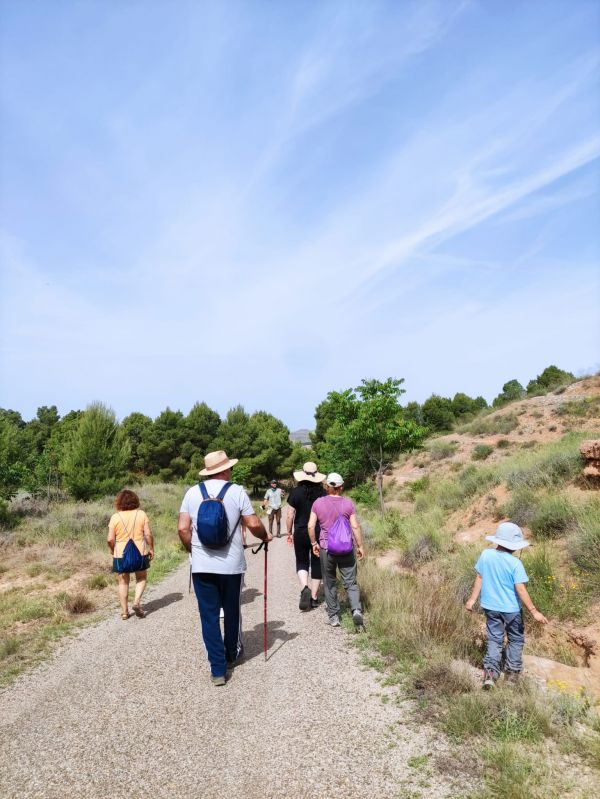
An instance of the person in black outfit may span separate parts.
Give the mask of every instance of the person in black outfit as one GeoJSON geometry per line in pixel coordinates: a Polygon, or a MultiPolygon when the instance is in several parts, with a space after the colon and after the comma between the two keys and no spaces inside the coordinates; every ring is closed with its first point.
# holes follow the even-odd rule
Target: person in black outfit
{"type": "MultiPolygon", "coordinates": [[[[294,477],[298,484],[289,494],[286,520],[287,524],[287,543],[294,546],[296,561],[296,569],[301,588],[299,608],[302,612],[318,606],[317,596],[322,576],[320,558],[313,553],[308,533],[308,523],[312,506],[315,500],[326,495],[322,483],[326,476],[318,472],[316,465],[310,461],[303,465],[303,470],[294,472],[294,477]],[[309,569],[311,578],[309,585],[309,569]]],[[[317,525],[316,536],[318,541],[319,529],[317,525]]]]}

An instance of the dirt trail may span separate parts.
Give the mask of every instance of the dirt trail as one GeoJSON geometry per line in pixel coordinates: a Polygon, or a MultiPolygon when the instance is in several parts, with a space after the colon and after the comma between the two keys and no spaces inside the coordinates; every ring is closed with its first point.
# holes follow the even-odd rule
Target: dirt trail
{"type": "Polygon", "coordinates": [[[188,569],[184,565],[147,596],[147,618],[120,621],[115,604],[115,616],[87,629],[66,644],[51,660],[0,693],[0,793],[4,799],[86,798],[160,796],[170,799],[219,799],[234,792],[250,799],[284,797],[392,798],[413,791],[433,799],[460,795],[462,786],[428,768],[416,770],[410,758],[445,754],[447,745],[439,733],[415,722],[407,705],[381,699],[390,689],[380,687],[375,671],[364,669],[346,631],[327,627],[323,608],[300,614],[292,553],[283,538],[274,540],[269,552],[269,659],[265,663],[262,651],[262,597],[263,553],[249,556],[243,603],[246,659],[223,689],[212,687],[202,646],[195,598],[188,594],[188,569]]]}

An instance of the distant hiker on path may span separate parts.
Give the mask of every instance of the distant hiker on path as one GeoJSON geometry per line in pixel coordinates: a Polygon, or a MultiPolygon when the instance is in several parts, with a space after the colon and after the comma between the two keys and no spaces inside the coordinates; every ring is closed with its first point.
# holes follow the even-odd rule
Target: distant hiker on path
{"type": "Polygon", "coordinates": [[[192,556],[192,578],[199,609],[202,634],[210,666],[212,682],[218,686],[225,685],[227,668],[233,667],[243,654],[241,606],[241,594],[243,575],[247,568],[242,541],[241,522],[258,539],[269,542],[272,538],[254,512],[249,498],[242,486],[230,482],[233,467],[239,460],[229,458],[223,450],[205,455],[205,467],[199,475],[212,478],[190,488],[185,494],[179,514],[178,533],[184,546],[192,556]],[[224,612],[224,637],[221,632],[219,617],[221,607],[224,612]]]}
{"type": "MultiPolygon", "coordinates": [[[[289,492],[286,520],[288,544],[294,546],[297,573],[301,590],[299,604],[299,610],[304,611],[318,607],[318,593],[322,577],[321,562],[319,556],[312,548],[308,532],[308,524],[313,503],[325,494],[322,483],[326,476],[317,471],[317,466],[310,461],[303,465],[303,470],[294,472],[294,478],[299,484],[289,492]]],[[[318,524],[315,533],[318,541],[319,529],[318,524]]]]}
{"type": "Polygon", "coordinates": [[[464,605],[470,613],[481,592],[480,604],[486,616],[487,650],[484,660],[483,689],[491,689],[499,677],[504,663],[505,678],[512,682],[517,680],[523,668],[522,655],[524,643],[524,627],[521,602],[525,605],[535,620],[543,624],[549,623],[546,617],[535,608],[525,585],[529,578],[520,559],[513,554],[529,546],[519,526],[510,521],[499,524],[495,536],[486,536],[486,540],[496,544],[496,549],[487,549],[482,552],[475,566],[477,574],[470,598],[464,605]],[[505,633],[509,642],[503,652],[505,633]]]}
{"type": "Polygon", "coordinates": [[[362,533],[356,514],[356,510],[351,500],[341,496],[344,480],[338,473],[330,473],[326,479],[327,496],[317,499],[313,506],[308,525],[308,530],[313,552],[320,557],[324,580],[324,588],[329,624],[334,627],[340,627],[340,609],[336,583],[338,567],[350,604],[353,621],[356,626],[364,625],[359,588],[357,582],[357,559],[362,560],[364,556],[362,533]],[[316,537],[317,524],[320,524],[320,545],[316,537]],[[333,537],[335,531],[335,547],[333,537]]]}
{"type": "Polygon", "coordinates": [[[142,618],[146,615],[141,606],[141,599],[147,583],[147,570],[154,555],[154,543],[147,514],[141,509],[138,496],[132,490],[124,489],[117,494],[115,504],[117,512],[110,519],[107,540],[107,544],[113,555],[113,570],[118,576],[118,591],[121,608],[121,618],[126,621],[129,617],[128,598],[131,570],[135,573],[136,580],[135,595],[132,609],[137,617],[142,618]],[[133,553],[133,570],[130,562],[123,556],[130,539],[136,549],[133,553]]]}
{"type": "Polygon", "coordinates": [[[269,523],[269,533],[273,533],[273,524],[276,520],[276,531],[277,537],[281,537],[281,521],[283,494],[283,490],[278,487],[277,480],[273,479],[265,494],[263,502],[263,508],[267,511],[269,523]]]}

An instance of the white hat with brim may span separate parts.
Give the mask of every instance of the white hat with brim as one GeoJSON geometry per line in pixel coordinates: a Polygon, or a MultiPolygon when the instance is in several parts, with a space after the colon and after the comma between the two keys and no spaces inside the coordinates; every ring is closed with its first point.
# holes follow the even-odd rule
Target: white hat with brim
{"type": "Polygon", "coordinates": [[[218,451],[207,454],[204,459],[205,467],[199,473],[200,476],[209,476],[213,474],[217,474],[237,464],[239,459],[230,459],[224,451],[218,451]]]}
{"type": "Polygon", "coordinates": [[[489,541],[508,549],[515,551],[523,549],[529,546],[529,542],[525,540],[523,532],[519,526],[512,522],[503,522],[497,528],[495,535],[489,535],[484,538],[489,541]]]}
{"type": "Polygon", "coordinates": [[[306,462],[303,466],[303,471],[295,471],[293,474],[294,478],[297,482],[306,481],[317,483],[322,483],[325,478],[325,474],[318,472],[316,464],[312,462],[306,462]]]}

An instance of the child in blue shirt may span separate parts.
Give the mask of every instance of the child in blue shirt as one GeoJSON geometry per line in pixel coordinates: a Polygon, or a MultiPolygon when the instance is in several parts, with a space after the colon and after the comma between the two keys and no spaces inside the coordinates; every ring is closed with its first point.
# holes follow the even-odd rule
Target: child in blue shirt
{"type": "Polygon", "coordinates": [[[529,546],[520,528],[512,522],[503,522],[498,526],[495,536],[486,536],[486,540],[496,543],[496,549],[484,549],[475,567],[477,574],[470,598],[464,605],[470,613],[481,592],[480,604],[486,615],[487,651],[484,660],[483,688],[488,689],[492,687],[500,675],[505,633],[507,638],[507,645],[505,653],[505,675],[507,679],[517,679],[522,669],[522,654],[524,643],[524,628],[521,603],[529,610],[535,620],[543,624],[549,621],[535,608],[525,586],[529,579],[520,560],[513,553],[529,546]]]}

